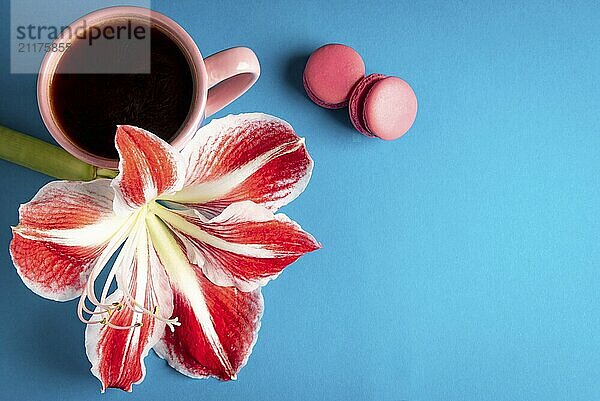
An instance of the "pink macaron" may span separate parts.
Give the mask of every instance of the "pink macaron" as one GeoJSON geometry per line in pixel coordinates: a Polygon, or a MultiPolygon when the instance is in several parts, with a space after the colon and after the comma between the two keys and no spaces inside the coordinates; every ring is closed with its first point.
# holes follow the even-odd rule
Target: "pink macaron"
{"type": "Polygon", "coordinates": [[[372,134],[384,140],[393,140],[398,138],[405,134],[410,128],[415,120],[417,112],[417,99],[415,93],[408,83],[401,79],[396,77],[388,77],[376,81],[369,90],[365,98],[363,106],[363,119],[366,129],[372,134]]]}
{"type": "Polygon", "coordinates": [[[304,87],[310,99],[321,107],[332,109],[337,109],[345,107],[355,84],[364,76],[365,66],[361,56],[355,50],[348,46],[340,44],[329,44],[321,47],[311,54],[308,60],[303,73],[303,81],[304,87]]]}
{"type": "Polygon", "coordinates": [[[355,86],[351,94],[349,102],[349,113],[350,119],[353,125],[358,131],[367,136],[374,137],[374,136],[367,128],[363,118],[364,108],[364,102],[369,91],[374,84],[380,80],[386,78],[386,76],[382,74],[371,74],[361,79],[355,86]]]}

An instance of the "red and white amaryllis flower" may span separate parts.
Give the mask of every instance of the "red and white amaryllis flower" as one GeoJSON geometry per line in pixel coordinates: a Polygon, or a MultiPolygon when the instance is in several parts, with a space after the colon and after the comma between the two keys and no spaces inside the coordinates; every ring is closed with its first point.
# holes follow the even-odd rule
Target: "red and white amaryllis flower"
{"type": "Polygon", "coordinates": [[[93,374],[101,380],[103,389],[113,387],[131,391],[132,384],[141,382],[145,374],[144,358],[152,348],[173,367],[185,375],[198,378],[212,376],[225,380],[233,379],[247,360],[257,337],[263,305],[260,288],[302,255],[321,247],[316,240],[283,214],[273,214],[277,209],[297,197],[308,184],[313,164],[304,144],[288,123],[265,114],[244,114],[215,120],[199,130],[193,141],[180,153],[152,133],[130,126],[121,126],[117,128],[116,145],[120,156],[119,175],[113,180],[101,179],[90,182],[52,182],[43,187],[30,202],[21,206],[10,249],[15,266],[25,284],[34,292],[46,298],[63,301],[80,297],[77,314],[86,324],[86,348],[93,374]],[[101,291],[96,291],[96,281],[110,258],[123,245],[101,291]]]}

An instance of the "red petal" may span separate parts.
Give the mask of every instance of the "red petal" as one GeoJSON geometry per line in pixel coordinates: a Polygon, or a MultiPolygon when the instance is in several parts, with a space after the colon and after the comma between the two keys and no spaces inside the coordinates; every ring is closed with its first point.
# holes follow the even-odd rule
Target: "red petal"
{"type": "MultiPolygon", "coordinates": [[[[89,325],[86,331],[86,344],[88,348],[88,358],[93,362],[97,361],[92,370],[102,383],[102,392],[107,388],[117,388],[127,391],[131,391],[133,385],[142,381],[145,374],[145,368],[143,361],[149,350],[157,341],[156,334],[164,332],[165,324],[148,315],[141,316],[136,319],[136,314],[131,309],[125,308],[120,311],[114,312],[110,320],[112,324],[126,326],[138,321],[142,323],[141,327],[136,327],[126,330],[113,328],[99,324],[89,325]]],[[[109,302],[124,300],[114,297],[108,297],[109,302]]]]}
{"type": "Polygon", "coordinates": [[[263,205],[273,211],[290,202],[302,192],[308,183],[312,170],[313,163],[305,147],[304,140],[296,135],[292,127],[286,122],[271,116],[256,113],[231,116],[213,121],[199,130],[192,142],[185,147],[182,154],[188,165],[184,190],[168,199],[187,204],[197,205],[200,210],[210,215],[215,215],[231,203],[246,200],[250,200],[263,205]]]}
{"type": "Polygon", "coordinates": [[[10,245],[10,251],[15,267],[26,285],[37,294],[47,298],[62,301],[72,299],[81,294],[91,268],[107,245],[113,231],[118,229],[121,219],[115,217],[112,208],[112,199],[115,193],[110,187],[110,180],[98,180],[87,183],[56,181],[47,184],[38,192],[30,202],[21,206],[19,213],[20,224],[13,229],[13,239],[10,245]]]}
{"type": "Polygon", "coordinates": [[[95,261],[99,256],[103,248],[75,247],[61,246],[48,241],[28,239],[15,232],[10,246],[10,250],[13,261],[24,283],[34,292],[43,297],[60,301],[70,300],[81,294],[90,271],[95,261]]]}
{"type": "Polygon", "coordinates": [[[30,202],[22,205],[19,209],[19,226],[40,230],[60,230],[80,228],[97,222],[112,215],[112,205],[114,192],[110,187],[110,180],[100,179],[90,182],[75,182],[57,181],[51,182],[40,189],[30,202]]]}
{"type": "MultiPolygon", "coordinates": [[[[86,351],[92,366],[92,372],[102,381],[103,391],[107,388],[117,388],[131,392],[132,385],[141,382],[146,374],[143,360],[150,350],[159,340],[165,329],[165,323],[156,319],[151,315],[136,312],[124,305],[121,310],[117,310],[110,315],[104,314],[98,316],[108,318],[111,324],[125,327],[141,323],[141,326],[128,329],[119,329],[99,324],[89,325],[86,330],[86,351]]],[[[169,318],[173,312],[172,295],[166,274],[153,248],[147,240],[145,227],[141,226],[139,231],[144,238],[140,241],[136,238],[129,238],[122,251],[126,254],[123,258],[117,274],[121,276],[120,283],[125,285],[107,298],[106,303],[119,302],[123,305],[128,304],[123,292],[127,291],[133,299],[145,308],[152,311],[157,307],[156,313],[169,318]]]]}
{"type": "MultiPolygon", "coordinates": [[[[111,324],[122,326],[128,326],[138,322],[143,325],[126,330],[117,329],[99,324],[89,325],[86,330],[86,345],[89,358],[93,365],[92,372],[102,381],[102,392],[107,388],[119,388],[126,391],[131,391],[131,386],[142,381],[146,372],[143,360],[152,346],[156,343],[165,329],[165,324],[148,315],[141,315],[128,308],[124,308],[119,311],[114,312],[110,319],[111,324]]],[[[110,302],[123,302],[123,299],[111,296],[106,299],[110,302]]],[[[116,293],[112,295],[120,295],[116,293]]]]}
{"type": "Polygon", "coordinates": [[[129,210],[134,209],[146,203],[159,195],[179,190],[182,184],[183,176],[183,165],[179,153],[164,141],[152,133],[136,127],[125,125],[117,127],[116,140],[116,146],[120,156],[119,176],[113,181],[113,185],[117,191],[118,208],[129,210]]]}
{"type": "Polygon", "coordinates": [[[156,352],[168,361],[172,367],[184,374],[195,378],[213,376],[223,380],[235,379],[238,372],[246,363],[256,341],[263,309],[263,300],[259,289],[252,292],[242,292],[233,287],[219,287],[207,280],[199,270],[194,269],[197,281],[191,285],[187,283],[178,288],[179,282],[173,286],[174,314],[179,317],[181,324],[174,332],[165,331],[163,338],[155,347],[156,352]]]}
{"type": "Polygon", "coordinates": [[[260,205],[247,201],[230,205],[217,217],[207,220],[201,216],[195,217],[186,213],[163,210],[159,214],[170,227],[189,241],[192,249],[197,255],[192,255],[192,260],[201,266],[206,276],[217,285],[238,287],[241,291],[250,291],[278,276],[284,268],[304,254],[320,248],[320,244],[309,234],[302,230],[300,226],[281,214],[275,215],[260,205]]]}

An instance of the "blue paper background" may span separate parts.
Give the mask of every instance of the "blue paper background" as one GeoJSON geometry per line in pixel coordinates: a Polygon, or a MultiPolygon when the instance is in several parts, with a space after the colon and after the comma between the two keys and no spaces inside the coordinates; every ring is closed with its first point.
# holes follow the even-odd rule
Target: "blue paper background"
{"type": "MultiPolygon", "coordinates": [[[[300,260],[264,289],[266,308],[258,344],[236,382],[195,381],[178,374],[152,353],[146,360],[148,376],[130,395],[112,389],[101,398],[98,381],[90,374],[83,343],[84,326],[77,321],[74,303],[55,303],[35,296],[23,285],[12,266],[7,249],[19,204],[27,201],[49,178],[0,161],[0,320],[0,398],[7,400],[285,400],[591,400],[600,398],[600,29],[600,6],[597,1],[539,1],[367,2],[339,0],[274,2],[258,1],[242,6],[239,1],[154,1],[154,8],[172,17],[191,33],[205,56],[235,44],[253,47],[262,62],[262,75],[254,89],[218,115],[259,110],[287,119],[305,139],[316,166],[309,189],[284,211],[325,244],[323,249],[300,260]],[[412,85],[419,99],[419,115],[410,133],[390,144],[355,134],[345,112],[320,109],[306,98],[301,86],[301,70],[310,51],[327,42],[343,42],[356,48],[365,59],[368,71],[400,76],[412,85]]],[[[4,0],[0,9],[0,123],[51,140],[39,117],[35,97],[35,75],[9,75],[8,44],[8,1],[4,0]]]]}

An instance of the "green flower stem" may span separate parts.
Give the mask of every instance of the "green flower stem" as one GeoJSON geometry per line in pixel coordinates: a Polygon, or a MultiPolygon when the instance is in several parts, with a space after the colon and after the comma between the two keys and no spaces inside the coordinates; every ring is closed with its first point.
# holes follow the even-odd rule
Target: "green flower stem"
{"type": "Polygon", "coordinates": [[[0,126],[0,158],[22,166],[59,179],[85,181],[89,181],[98,178],[113,178],[117,175],[117,171],[99,168],[84,162],[76,158],[61,148],[38,139],[16,131],[6,127],[0,126]]]}

